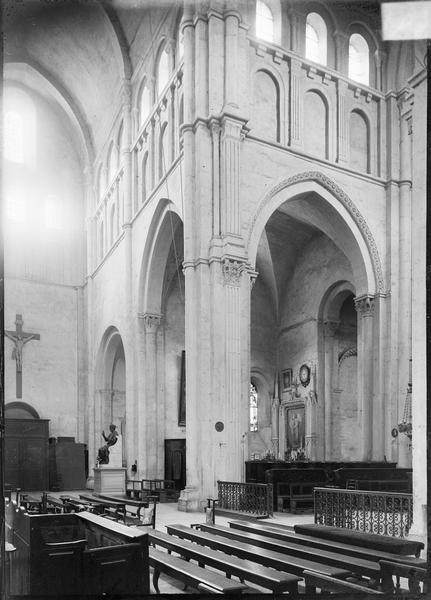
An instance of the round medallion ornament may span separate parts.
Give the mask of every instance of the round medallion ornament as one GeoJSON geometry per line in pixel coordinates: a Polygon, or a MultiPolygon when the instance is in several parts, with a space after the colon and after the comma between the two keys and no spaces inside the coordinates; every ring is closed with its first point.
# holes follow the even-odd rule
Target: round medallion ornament
{"type": "Polygon", "coordinates": [[[219,422],[221,421],[215,423],[215,430],[218,432],[220,432],[224,430],[224,426],[223,422],[219,422]]]}
{"type": "Polygon", "coordinates": [[[310,367],[306,364],[304,364],[300,367],[299,374],[300,383],[305,387],[309,384],[310,380],[310,367]]]}

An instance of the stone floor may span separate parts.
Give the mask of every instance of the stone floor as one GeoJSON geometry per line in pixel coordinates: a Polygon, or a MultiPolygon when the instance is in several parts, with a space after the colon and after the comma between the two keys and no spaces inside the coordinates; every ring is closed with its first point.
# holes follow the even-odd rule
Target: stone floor
{"type": "MultiPolygon", "coordinates": [[[[178,511],[177,503],[170,502],[157,504],[156,519],[156,529],[165,532],[165,526],[171,524],[179,524],[188,525],[205,522],[205,516],[203,512],[186,512],[178,511]]],[[[313,512],[309,510],[302,513],[295,514],[275,512],[273,517],[264,520],[270,522],[279,523],[292,526],[301,523],[313,523],[313,512]]],[[[184,591],[182,582],[178,582],[162,573],[159,580],[159,586],[161,594],[198,594],[189,588],[184,591]]],[[[59,496],[68,493],[74,496],[79,496],[80,493],[90,494],[90,490],[83,490],[81,491],[59,492],[49,492],[53,496],[59,496]]],[[[216,524],[227,525],[232,518],[220,517],[216,516],[216,524]]],[[[150,579],[151,593],[155,594],[154,588],[150,579]]],[[[31,494],[37,496],[36,492],[31,494]]]]}

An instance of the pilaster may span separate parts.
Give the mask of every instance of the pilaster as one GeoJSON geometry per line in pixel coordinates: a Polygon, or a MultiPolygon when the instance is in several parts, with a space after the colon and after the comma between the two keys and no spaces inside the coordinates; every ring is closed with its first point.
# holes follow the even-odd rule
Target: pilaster
{"type": "Polygon", "coordinates": [[[301,63],[299,60],[292,58],[290,62],[290,131],[289,142],[292,147],[302,148],[301,122],[302,112],[301,108],[303,99],[301,93],[301,80],[302,74],[301,63]]]}
{"type": "Polygon", "coordinates": [[[220,184],[221,194],[220,200],[221,222],[221,230],[223,234],[228,235],[239,236],[241,232],[240,221],[240,145],[246,130],[244,121],[230,115],[224,114],[221,119],[221,135],[220,150],[221,180],[220,184]]]}

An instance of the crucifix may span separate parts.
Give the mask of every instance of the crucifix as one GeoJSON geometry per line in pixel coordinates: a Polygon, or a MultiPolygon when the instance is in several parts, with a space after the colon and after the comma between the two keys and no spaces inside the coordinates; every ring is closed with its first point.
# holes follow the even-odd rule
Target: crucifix
{"type": "Polygon", "coordinates": [[[15,323],[16,327],[15,331],[11,331],[5,330],[5,336],[11,340],[14,344],[14,347],[11,358],[16,361],[16,398],[22,398],[22,360],[23,348],[26,343],[33,339],[36,340],[40,340],[40,335],[35,333],[24,332],[22,328],[23,324],[22,314],[16,314],[16,319],[15,323]]]}

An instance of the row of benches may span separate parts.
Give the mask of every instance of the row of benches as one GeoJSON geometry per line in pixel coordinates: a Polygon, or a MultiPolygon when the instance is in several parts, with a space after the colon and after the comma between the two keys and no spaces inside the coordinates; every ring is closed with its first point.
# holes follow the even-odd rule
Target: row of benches
{"type": "Polygon", "coordinates": [[[28,514],[71,513],[85,511],[102,516],[127,525],[144,526],[151,526],[154,530],[156,519],[156,511],[157,497],[148,495],[144,501],[101,494],[81,494],[77,497],[73,495],[63,495],[57,498],[45,492],[38,498],[25,494],[17,496],[16,504],[22,506],[28,514]]]}
{"type": "MultiPolygon", "coordinates": [[[[314,593],[316,589],[348,593],[362,592],[368,595],[377,595],[400,590],[399,576],[409,576],[409,591],[418,591],[418,581],[423,581],[426,573],[426,562],[414,557],[378,550],[372,546],[365,548],[352,544],[326,542],[312,535],[306,536],[298,534],[290,528],[268,523],[239,521],[230,523],[230,528],[200,523],[189,528],[182,525],[167,525],[167,534],[151,530],[149,538],[154,548],[150,548],[150,565],[154,568],[153,585],[159,593],[158,581],[161,571],[198,590],[217,593],[240,593],[246,591],[245,583],[258,586],[274,593],[298,593],[298,584],[304,579],[306,592],[314,593]],[[394,587],[392,575],[397,575],[397,583],[394,587]],[[232,576],[238,577],[239,581],[232,581],[232,576]],[[180,556],[171,556],[172,551],[180,556]],[[167,550],[167,554],[156,547],[167,550]]],[[[418,543],[411,542],[398,547],[401,551],[413,554],[417,552],[418,543]]]]}

